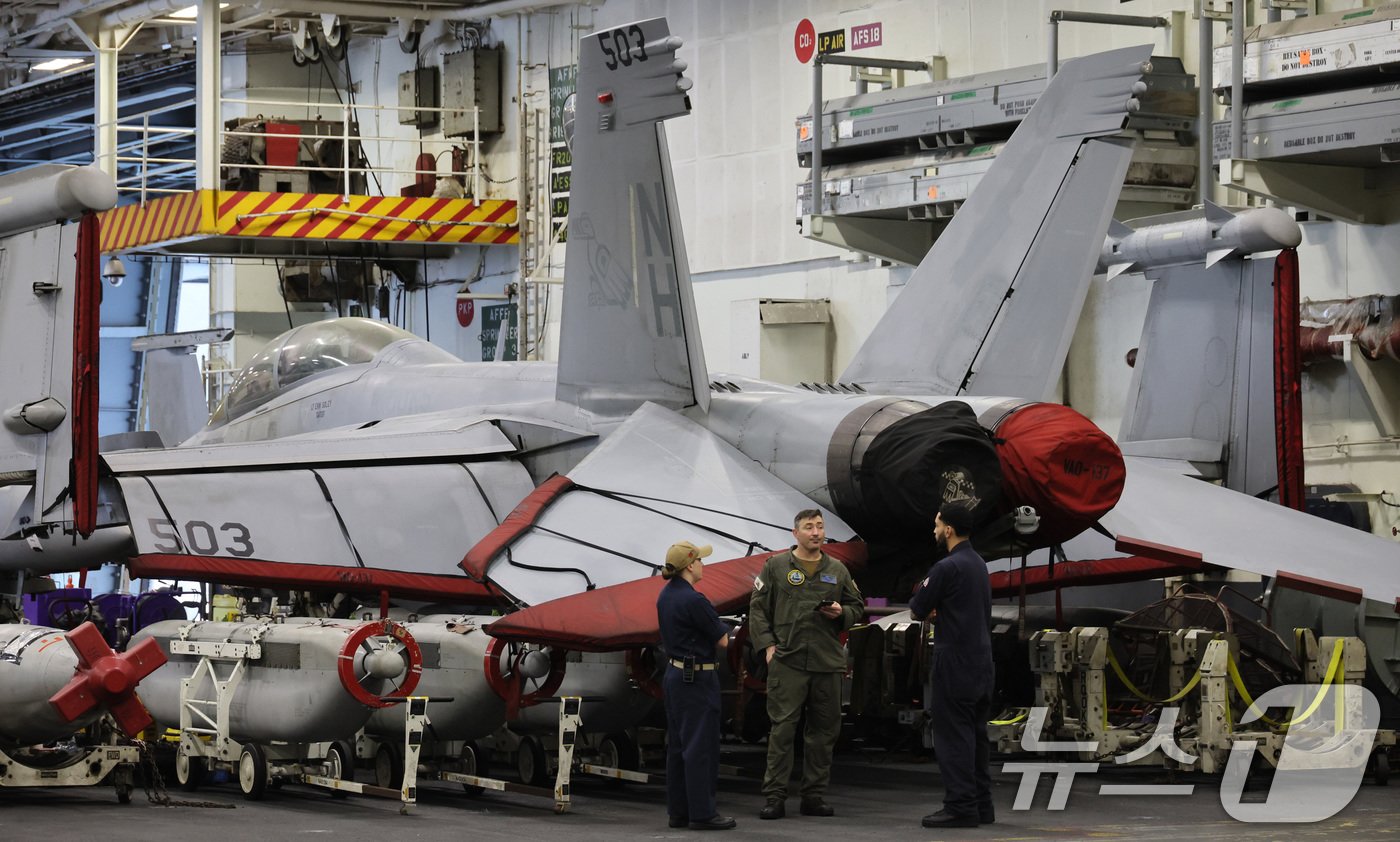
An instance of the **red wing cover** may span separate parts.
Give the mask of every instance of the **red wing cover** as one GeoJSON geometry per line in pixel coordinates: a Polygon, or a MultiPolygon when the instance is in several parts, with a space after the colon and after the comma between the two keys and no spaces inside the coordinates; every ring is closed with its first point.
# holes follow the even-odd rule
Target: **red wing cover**
{"type": "MultiPolygon", "coordinates": [[[[1025,593],[1032,594],[1068,587],[1114,584],[1139,581],[1196,572],[1200,567],[1136,556],[1131,557],[1061,562],[1056,563],[1052,571],[1047,564],[1025,568],[1025,593]]],[[[991,573],[991,586],[994,598],[1017,596],[1020,592],[1022,569],[1015,569],[991,573]]]]}
{"type": "MultiPolygon", "coordinates": [[[[665,582],[657,575],[556,599],[518,611],[492,623],[485,629],[492,637],[558,646],[577,651],[610,651],[657,643],[660,638],[656,601],[665,582]]],[[[720,613],[731,613],[745,607],[753,588],[753,582],[766,560],[777,553],[771,552],[704,565],[704,577],[697,589],[708,598],[720,613]]],[[[863,568],[867,560],[866,545],[858,542],[826,544],[825,551],[856,573],[863,568]]]]}
{"type": "Polygon", "coordinates": [[[502,602],[500,595],[487,585],[472,581],[462,576],[387,570],[376,568],[350,568],[333,565],[285,563],[251,558],[244,559],[196,555],[148,553],[131,557],[127,563],[132,576],[143,578],[179,578],[260,587],[327,588],[349,592],[368,593],[385,590],[403,598],[436,601],[449,599],[487,604],[502,602]]]}

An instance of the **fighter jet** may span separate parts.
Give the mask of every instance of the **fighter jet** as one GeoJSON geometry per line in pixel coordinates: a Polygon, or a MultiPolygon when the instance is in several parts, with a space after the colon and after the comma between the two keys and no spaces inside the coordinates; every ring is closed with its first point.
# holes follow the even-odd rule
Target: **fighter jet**
{"type": "MultiPolygon", "coordinates": [[[[1107,529],[1139,578],[1218,564],[1392,601],[1400,592],[1400,546],[1124,457],[1111,439],[1076,411],[1050,402],[1133,148],[1121,131],[1148,68],[1150,47],[1121,49],[1066,62],[838,382],[799,388],[706,371],[662,121],[688,115],[690,81],[664,18],[587,34],[581,41],[572,143],[574,170],[559,363],[466,363],[393,326],[345,318],[299,327],[276,339],[248,365],[205,430],[176,448],[73,455],[74,476],[102,475],[96,496],[61,482],[68,427],[41,432],[7,420],[59,394],[49,381],[3,377],[7,452],[42,438],[46,456],[9,470],[10,480],[30,485],[1,531],[0,564],[9,569],[78,566],[82,558],[124,556],[132,574],[459,602],[497,601],[519,610],[492,625],[491,634],[586,649],[616,648],[656,640],[653,600],[665,547],[682,538],[716,547],[702,588],[723,611],[742,602],[764,557],[788,547],[793,513],[821,509],[834,554],[860,567],[870,547],[926,547],[935,510],[945,499],[971,499],[981,519],[979,546],[1021,549],[1058,543],[1091,528],[1107,529]],[[1034,507],[1041,527],[1027,536],[1014,531],[1014,510],[1034,507]]],[[[44,342],[35,328],[6,321],[0,343],[44,342]]],[[[3,293],[29,295],[28,274],[6,266],[3,293]]]]}

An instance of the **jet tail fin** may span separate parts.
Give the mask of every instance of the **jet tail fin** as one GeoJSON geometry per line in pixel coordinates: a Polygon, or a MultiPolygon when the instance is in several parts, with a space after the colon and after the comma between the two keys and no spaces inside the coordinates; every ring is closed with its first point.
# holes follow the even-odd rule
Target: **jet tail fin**
{"type": "Polygon", "coordinates": [[[95,526],[97,447],[97,349],[100,294],[98,228],[95,216],[88,216],[78,225],[52,224],[86,212],[106,209],[115,204],[116,194],[111,179],[96,169],[54,166],[0,178],[0,361],[0,484],[34,485],[34,511],[27,524],[74,522],[78,530],[88,535],[95,526]]]}
{"type": "Polygon", "coordinates": [[[1110,137],[1121,130],[1141,86],[1152,48],[1141,45],[1069,61],[1052,80],[977,187],[910,278],[896,305],[890,308],[840,378],[871,390],[911,394],[993,394],[1046,400],[1054,390],[1132,152],[1130,143],[1110,137]]]}
{"type": "Polygon", "coordinates": [[[624,415],[648,400],[675,409],[693,405],[708,408],[708,383],[662,121],[689,113],[689,81],[681,75],[686,65],[674,57],[681,39],[671,35],[665,19],[658,18],[596,32],[581,39],[572,150],[571,194],[557,398],[606,415],[624,415]]]}

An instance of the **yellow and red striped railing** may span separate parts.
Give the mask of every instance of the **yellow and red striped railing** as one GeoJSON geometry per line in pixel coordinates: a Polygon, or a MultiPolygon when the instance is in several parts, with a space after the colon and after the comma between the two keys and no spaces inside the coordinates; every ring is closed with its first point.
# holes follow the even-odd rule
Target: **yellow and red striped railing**
{"type": "Polygon", "coordinates": [[[468,199],[350,196],[325,194],[201,190],[109,210],[102,214],[102,252],[109,253],[157,246],[204,237],[263,238],[267,239],[492,245],[519,243],[515,201],[504,200],[475,201],[468,199]]]}

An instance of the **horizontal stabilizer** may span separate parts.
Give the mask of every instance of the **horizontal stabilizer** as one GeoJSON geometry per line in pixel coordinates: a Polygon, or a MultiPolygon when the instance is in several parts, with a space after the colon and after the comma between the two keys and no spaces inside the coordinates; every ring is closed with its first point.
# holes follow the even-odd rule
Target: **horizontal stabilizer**
{"type": "Polygon", "coordinates": [[[1204,564],[1243,570],[1270,577],[1304,577],[1361,591],[1368,598],[1392,605],[1400,595],[1400,544],[1234,491],[1164,471],[1130,458],[1125,488],[1117,506],[1100,522],[1121,541],[1130,538],[1139,543],[1129,551],[1163,560],[1188,561],[1197,555],[1204,564]],[[1145,544],[1157,544],[1156,552],[1145,544]]]}
{"type": "MultiPolygon", "coordinates": [[[[532,495],[461,562],[468,575],[491,582],[521,604],[535,605],[571,594],[656,575],[671,544],[683,540],[713,545],[717,558],[741,558],[791,546],[792,516],[813,505],[809,498],[780,480],[708,430],[681,415],[654,404],[645,404],[570,472],[568,478],[552,481],[532,495]]],[[[829,538],[848,541],[854,532],[832,512],[823,512],[829,538]]]]}
{"type": "MultiPolygon", "coordinates": [[[[660,640],[659,624],[655,606],[665,579],[650,577],[565,597],[518,611],[494,622],[485,629],[493,637],[558,646],[577,651],[608,651],[655,644],[660,640]]],[[[746,609],[755,578],[768,558],[778,550],[749,557],[705,563],[703,578],[695,589],[705,595],[720,613],[742,612],[746,609]]],[[[866,563],[866,545],[859,542],[826,544],[823,550],[858,573],[866,563]]]]}

